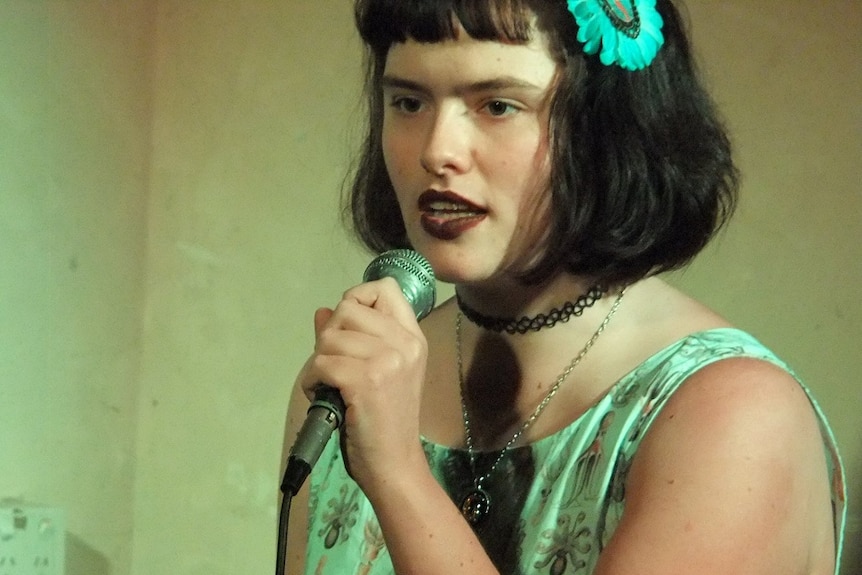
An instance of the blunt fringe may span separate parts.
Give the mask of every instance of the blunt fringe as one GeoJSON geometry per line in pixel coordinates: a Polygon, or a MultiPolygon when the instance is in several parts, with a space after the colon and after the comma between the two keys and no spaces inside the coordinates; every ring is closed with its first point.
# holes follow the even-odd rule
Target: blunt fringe
{"type": "Polygon", "coordinates": [[[713,101],[700,82],[680,13],[670,0],[657,0],[656,6],[663,19],[665,42],[651,66],[636,72],[601,64],[597,56],[586,56],[576,39],[577,26],[564,0],[357,0],[355,7],[356,26],[366,46],[366,90],[369,111],[367,133],[344,201],[345,219],[358,238],[373,252],[410,247],[396,198],[384,164],[381,140],[383,105],[379,84],[391,44],[412,39],[421,42],[439,42],[456,38],[456,20],[474,39],[526,43],[537,28],[548,35],[553,55],[561,66],[561,76],[553,97],[550,118],[552,221],[542,257],[522,278],[528,283],[539,283],[561,270],[592,278],[608,286],[625,284],[686,265],[730,219],[736,203],[739,176],[731,156],[731,144],[713,101]]]}

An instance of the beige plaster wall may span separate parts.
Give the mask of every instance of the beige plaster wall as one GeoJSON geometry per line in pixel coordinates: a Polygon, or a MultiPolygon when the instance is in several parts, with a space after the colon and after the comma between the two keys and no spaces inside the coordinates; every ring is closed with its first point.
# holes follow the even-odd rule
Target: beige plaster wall
{"type": "Polygon", "coordinates": [[[367,259],[349,246],[335,215],[338,188],[346,165],[347,137],[344,132],[353,104],[358,74],[348,6],[340,2],[257,2],[168,0],[159,4],[147,286],[149,304],[144,321],[145,341],[140,396],[134,575],[164,573],[222,575],[271,571],[275,556],[276,497],[283,421],[292,380],[312,345],[311,321],[314,308],[334,301],[347,286],[360,278],[367,259]]]}
{"type": "Polygon", "coordinates": [[[143,290],[147,176],[149,169],[149,45],[153,14],[147,2],[1,0],[0,5],[0,499],[64,508],[68,522],[66,574],[73,575],[129,574],[132,548],[137,394],[143,290]]]}
{"type": "MultiPolygon", "coordinates": [[[[360,60],[348,2],[193,0],[0,0],[0,307],[0,497],[11,496],[64,506],[69,512],[73,557],[69,575],[234,574],[272,571],[281,428],[290,385],[312,344],[311,318],[314,307],[329,304],[359,278],[368,259],[341,231],[335,210],[338,190],[356,133],[360,60]]],[[[858,346],[862,309],[854,291],[862,278],[862,198],[858,160],[862,153],[862,34],[862,5],[855,1],[689,0],[694,37],[704,68],[734,132],[745,177],[742,206],[732,227],[685,273],[672,278],[774,347],[810,382],[833,423],[848,464],[852,518],[844,575],[861,573],[862,458],[858,346]]]]}

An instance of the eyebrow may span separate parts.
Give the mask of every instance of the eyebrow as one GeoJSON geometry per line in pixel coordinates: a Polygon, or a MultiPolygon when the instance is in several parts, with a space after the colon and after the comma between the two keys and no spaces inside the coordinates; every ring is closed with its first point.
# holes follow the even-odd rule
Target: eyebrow
{"type": "MultiPolygon", "coordinates": [[[[513,76],[501,76],[457,86],[455,92],[459,94],[508,89],[525,89],[533,91],[540,91],[543,89],[532,83],[513,76]]],[[[427,94],[431,92],[429,88],[418,82],[395,76],[388,75],[384,75],[379,82],[382,89],[404,89],[423,93],[427,94]]]]}

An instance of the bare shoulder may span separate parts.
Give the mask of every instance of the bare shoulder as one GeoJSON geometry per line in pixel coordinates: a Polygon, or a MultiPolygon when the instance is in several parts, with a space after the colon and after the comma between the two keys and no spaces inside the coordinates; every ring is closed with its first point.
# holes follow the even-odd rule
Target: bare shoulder
{"type": "MultiPolygon", "coordinates": [[[[650,466],[684,468],[678,460],[682,451],[691,452],[692,456],[706,461],[741,466],[744,461],[756,461],[765,472],[783,466],[788,469],[808,466],[813,450],[821,455],[817,463],[822,463],[822,443],[817,419],[805,391],[789,373],[774,364],[752,358],[732,358],[716,362],[697,371],[673,394],[639,449],[645,469],[650,466]]],[[[733,471],[732,467],[721,474],[726,475],[733,471]]]]}
{"type": "Polygon", "coordinates": [[[790,374],[776,366],[757,359],[736,358],[717,361],[694,374],[674,393],[645,437],[633,462],[627,485],[625,514],[599,573],[794,573],[799,574],[832,573],[834,554],[829,486],[818,422],[806,393],[790,374]],[[652,566],[632,563],[634,557],[641,561],[648,556],[652,566]]]}
{"type": "Polygon", "coordinates": [[[623,306],[615,319],[616,340],[614,347],[616,356],[606,363],[621,366],[615,376],[621,376],[659,351],[691,334],[717,328],[732,327],[728,321],[710,308],[658,278],[648,278],[628,287],[623,306]]]}
{"type": "MultiPolygon", "coordinates": [[[[720,431],[741,430],[748,434],[762,434],[769,430],[780,431],[785,442],[803,438],[816,429],[816,420],[808,397],[797,381],[785,370],[767,361],[753,358],[738,357],[718,361],[695,372],[670,399],[657,427],[690,424],[702,430],[720,431]]],[[[675,429],[668,429],[671,434],[675,429]]]]}
{"type": "Polygon", "coordinates": [[[658,330],[657,337],[674,340],[691,333],[719,327],[731,327],[730,323],[722,316],[704,304],[658,278],[649,278],[631,286],[628,291],[626,305],[632,317],[632,324],[647,330],[658,330]]]}

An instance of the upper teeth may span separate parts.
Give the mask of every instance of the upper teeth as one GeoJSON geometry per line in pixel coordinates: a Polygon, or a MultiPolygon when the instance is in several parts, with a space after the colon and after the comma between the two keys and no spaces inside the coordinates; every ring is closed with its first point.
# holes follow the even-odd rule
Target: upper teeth
{"type": "Polygon", "coordinates": [[[448,201],[434,201],[429,204],[429,208],[433,211],[442,212],[462,212],[475,213],[476,210],[465,204],[448,201]]]}

